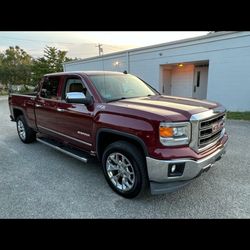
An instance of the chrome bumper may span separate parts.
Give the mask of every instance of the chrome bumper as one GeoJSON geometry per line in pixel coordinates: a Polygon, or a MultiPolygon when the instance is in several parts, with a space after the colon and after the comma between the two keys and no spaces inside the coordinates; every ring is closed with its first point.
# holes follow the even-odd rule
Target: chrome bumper
{"type": "Polygon", "coordinates": [[[169,160],[158,160],[153,158],[147,157],[146,158],[148,174],[152,194],[157,194],[175,191],[179,188],[186,185],[194,178],[199,176],[202,172],[206,171],[212,167],[216,161],[220,159],[221,157],[226,151],[227,141],[223,146],[216,151],[210,155],[202,159],[197,161],[189,159],[178,159],[167,161],[169,160]],[[185,165],[183,173],[181,176],[169,176],[169,164],[179,164],[184,163],[185,165]]]}

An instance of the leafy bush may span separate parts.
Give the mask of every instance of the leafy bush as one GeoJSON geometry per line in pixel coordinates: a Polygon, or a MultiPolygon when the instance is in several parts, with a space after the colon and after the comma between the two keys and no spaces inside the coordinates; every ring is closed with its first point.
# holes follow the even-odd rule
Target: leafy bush
{"type": "Polygon", "coordinates": [[[0,94],[1,96],[4,95],[8,95],[8,91],[4,90],[0,90],[0,94]]]}

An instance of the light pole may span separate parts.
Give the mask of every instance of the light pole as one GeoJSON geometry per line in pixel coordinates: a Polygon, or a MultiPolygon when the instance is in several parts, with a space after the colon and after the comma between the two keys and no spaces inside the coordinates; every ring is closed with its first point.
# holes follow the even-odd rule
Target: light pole
{"type": "Polygon", "coordinates": [[[98,47],[99,55],[99,56],[103,55],[103,51],[102,44],[99,44],[95,47],[98,47]]]}

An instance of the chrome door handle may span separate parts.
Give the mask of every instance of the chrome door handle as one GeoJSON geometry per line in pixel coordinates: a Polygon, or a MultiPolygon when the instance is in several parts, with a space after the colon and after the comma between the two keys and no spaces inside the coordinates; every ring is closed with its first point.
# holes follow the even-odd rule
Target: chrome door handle
{"type": "Polygon", "coordinates": [[[57,111],[60,112],[64,112],[65,110],[66,109],[57,108],[57,111]]]}
{"type": "Polygon", "coordinates": [[[35,107],[40,108],[38,107],[42,107],[43,106],[39,104],[35,104],[35,107]]]}

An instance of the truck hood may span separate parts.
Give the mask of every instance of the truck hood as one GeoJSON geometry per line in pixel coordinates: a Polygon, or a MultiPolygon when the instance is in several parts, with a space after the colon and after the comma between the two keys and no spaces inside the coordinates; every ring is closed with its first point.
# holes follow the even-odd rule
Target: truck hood
{"type": "MultiPolygon", "coordinates": [[[[186,98],[171,96],[159,95],[154,96],[133,98],[132,98],[111,102],[108,104],[113,106],[126,108],[132,110],[136,116],[141,114],[139,113],[142,112],[144,113],[140,115],[146,115],[144,114],[147,113],[162,116],[168,120],[177,121],[190,120],[191,115],[206,111],[215,108],[220,105],[218,103],[212,102],[206,100],[202,100],[186,98]]],[[[122,112],[122,108],[120,111],[122,112]]]]}

